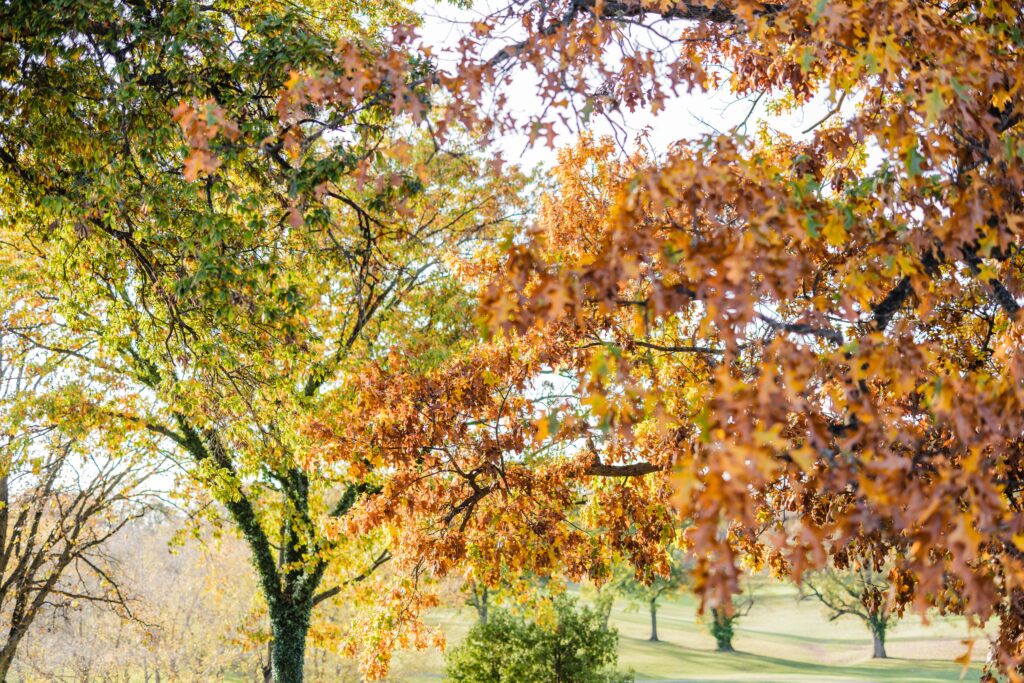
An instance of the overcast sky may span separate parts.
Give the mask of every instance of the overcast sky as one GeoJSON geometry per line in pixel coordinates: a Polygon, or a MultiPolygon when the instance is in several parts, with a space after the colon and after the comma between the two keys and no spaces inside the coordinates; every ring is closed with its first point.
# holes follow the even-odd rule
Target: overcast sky
{"type": "MultiPolygon", "coordinates": [[[[656,116],[645,110],[624,111],[620,123],[624,125],[629,145],[646,126],[650,128],[650,143],[655,150],[664,150],[672,142],[681,139],[691,139],[717,130],[725,132],[742,123],[752,108],[753,98],[740,99],[723,88],[720,92],[681,94],[666,103],[666,108],[656,116]]],[[[502,5],[491,0],[475,3],[473,9],[459,9],[446,2],[419,0],[416,6],[426,20],[419,31],[425,45],[429,45],[442,67],[452,63],[451,53],[461,35],[470,30],[470,23],[484,17],[488,11],[502,5]]],[[[759,119],[768,119],[772,127],[796,137],[802,137],[802,132],[823,117],[829,108],[823,98],[797,112],[781,117],[768,115],[765,109],[766,97],[756,107],[747,124],[747,130],[752,133],[759,119]]],[[[530,146],[526,135],[513,135],[499,140],[498,144],[507,160],[517,161],[527,168],[537,164],[549,165],[554,163],[554,152],[541,140],[530,146]]],[[[509,102],[517,111],[526,112],[538,109],[540,100],[535,93],[535,84],[524,70],[511,87],[509,102]]],[[[605,119],[594,117],[587,129],[597,135],[611,135],[615,132],[605,119]]],[[[561,127],[555,143],[557,147],[571,144],[578,133],[561,127]]],[[[618,131],[618,139],[623,137],[622,131],[618,131]]]]}

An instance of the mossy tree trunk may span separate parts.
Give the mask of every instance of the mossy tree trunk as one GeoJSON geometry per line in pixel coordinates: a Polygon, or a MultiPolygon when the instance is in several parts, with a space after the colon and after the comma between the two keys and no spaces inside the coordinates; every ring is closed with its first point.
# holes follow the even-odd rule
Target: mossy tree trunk
{"type": "Polygon", "coordinates": [[[306,637],[309,629],[312,607],[307,600],[306,604],[279,606],[270,613],[273,642],[271,648],[271,668],[274,683],[299,683],[303,682],[306,637]]]}
{"type": "MultiPolygon", "coordinates": [[[[314,606],[340,592],[338,587],[318,592],[326,567],[326,561],[306,559],[322,556],[313,536],[299,531],[314,528],[309,499],[309,481],[307,475],[297,466],[272,473],[286,502],[277,541],[278,553],[275,557],[269,534],[257,516],[252,502],[239,481],[237,490],[221,500],[249,547],[261,590],[268,607],[271,629],[269,675],[273,683],[302,683],[304,676],[305,645],[314,606]]],[[[184,437],[182,444],[199,464],[210,461],[228,475],[238,480],[234,464],[216,431],[211,429],[200,432],[178,415],[178,426],[184,437]]],[[[369,484],[349,484],[331,513],[335,517],[343,516],[352,508],[359,496],[374,489],[369,484]]],[[[368,571],[372,571],[389,557],[384,553],[368,571]]]]}
{"type": "Polygon", "coordinates": [[[717,651],[725,653],[730,653],[735,652],[732,642],[734,630],[735,615],[728,615],[725,610],[716,607],[711,609],[712,615],[711,632],[716,642],[717,651]]]}

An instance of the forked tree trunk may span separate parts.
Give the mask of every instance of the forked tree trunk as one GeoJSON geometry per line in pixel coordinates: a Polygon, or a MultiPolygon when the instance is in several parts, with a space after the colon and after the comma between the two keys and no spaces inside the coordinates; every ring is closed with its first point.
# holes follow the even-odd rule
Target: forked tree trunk
{"type": "Polygon", "coordinates": [[[650,642],[659,642],[659,639],[657,629],[657,604],[655,600],[650,600],[651,631],[650,642]]]}
{"type": "Polygon", "coordinates": [[[480,624],[487,625],[488,621],[488,610],[489,606],[488,602],[489,598],[489,591],[487,586],[484,586],[479,598],[478,613],[480,624]]]}

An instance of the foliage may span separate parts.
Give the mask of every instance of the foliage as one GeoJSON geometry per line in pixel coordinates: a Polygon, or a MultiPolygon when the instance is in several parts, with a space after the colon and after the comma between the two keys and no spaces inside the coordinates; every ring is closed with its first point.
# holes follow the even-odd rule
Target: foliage
{"type": "Polygon", "coordinates": [[[447,652],[446,677],[452,681],[468,683],[499,683],[503,681],[535,681],[539,683],[598,683],[633,680],[630,676],[616,672],[618,635],[614,629],[609,629],[598,612],[563,594],[550,603],[551,613],[536,622],[505,608],[493,609],[486,623],[480,622],[472,628],[463,643],[447,652]]]}
{"type": "Polygon", "coordinates": [[[9,3],[0,10],[0,169],[5,329],[59,350],[69,372],[106,392],[86,406],[89,417],[163,435],[191,457],[190,474],[214,494],[250,544],[274,626],[280,680],[297,680],[313,604],[361,582],[373,606],[361,628],[365,670],[381,677],[394,643],[426,644],[415,624],[424,576],[468,568],[490,586],[504,573],[565,571],[573,578],[604,579],[618,556],[647,578],[664,571],[677,519],[687,519],[697,589],[713,608],[726,606],[738,589],[741,561],[797,578],[849,555],[892,556],[909,589],[898,600],[1000,622],[996,670],[1024,671],[1024,515],[1024,411],[1021,313],[1024,216],[1024,56],[1020,0],[821,0],[688,2],[521,0],[472,22],[442,66],[415,43],[408,7],[389,3],[263,3],[241,12],[233,2],[9,3]],[[729,91],[784,114],[824,101],[829,112],[800,136],[748,125],[635,152],[587,135],[561,154],[554,184],[529,231],[505,230],[523,180],[475,154],[463,131],[520,132],[551,142],[557,124],[663,108],[677,90],[729,91]],[[541,105],[517,116],[505,90],[519,66],[535,75],[541,105]],[[493,336],[476,343],[468,301],[479,293],[493,336]],[[361,580],[389,557],[404,582],[384,588],[361,580]]]}
{"type": "MultiPolygon", "coordinates": [[[[900,596],[922,611],[933,605],[983,622],[1000,617],[995,669],[1024,672],[1020,493],[1024,423],[1021,313],[1024,174],[1024,57],[1020,2],[812,1],[769,3],[730,0],[718,3],[526,2],[479,22],[481,36],[521,22],[530,34],[487,64],[492,75],[527,64],[538,72],[541,98],[556,108],[611,116],[620,108],[662,108],[676,87],[709,92],[719,87],[783,113],[823,102],[828,114],[800,135],[788,135],[766,124],[686,137],[669,146],[623,154],[612,141],[587,138],[562,153],[557,189],[544,201],[529,239],[510,248],[504,268],[483,297],[495,327],[561,337],[565,364],[577,370],[581,395],[618,449],[603,460],[656,469],[673,464],[674,506],[692,525],[686,534],[698,556],[697,588],[712,605],[723,605],[738,588],[738,564],[745,558],[796,578],[861,544],[884,556],[893,551],[913,590],[900,596]]],[[[549,122],[559,114],[537,108],[549,122]]]]}
{"type": "Polygon", "coordinates": [[[716,643],[717,650],[721,652],[729,652],[733,651],[733,647],[732,642],[734,634],[735,616],[725,612],[725,610],[714,606],[708,624],[709,630],[716,643]]]}
{"type": "MultiPolygon", "coordinates": [[[[146,1],[97,0],[89,2],[9,3],[0,8],[0,256],[0,329],[33,348],[53,353],[65,375],[90,391],[78,402],[74,422],[93,424],[109,441],[156,436],[186,467],[176,492],[193,511],[219,512],[248,542],[272,627],[276,681],[301,681],[305,641],[315,606],[343,593],[355,603],[383,595],[339,633],[362,655],[366,670],[381,674],[396,638],[421,647],[431,641],[407,599],[416,578],[367,579],[389,557],[382,529],[347,536],[339,524],[359,499],[380,486],[359,456],[328,463],[312,454],[307,426],[324,407],[326,388],[334,401],[347,402],[365,363],[386,361],[389,348],[414,367],[429,369],[475,333],[470,295],[455,277],[458,261],[501,234],[508,216],[520,211],[522,178],[513,169],[499,178],[473,151],[468,137],[453,130],[444,148],[427,138],[391,105],[421,101],[415,85],[423,66],[397,49],[378,53],[413,17],[403,2],[339,3],[146,1]],[[342,77],[332,93],[348,87],[349,100],[318,108],[316,101],[286,95],[301,81],[300,72],[343,72],[367,63],[378,75],[356,83],[342,77]],[[388,72],[411,78],[408,88],[386,78],[388,72]]],[[[415,606],[431,601],[416,591],[415,606]]]]}

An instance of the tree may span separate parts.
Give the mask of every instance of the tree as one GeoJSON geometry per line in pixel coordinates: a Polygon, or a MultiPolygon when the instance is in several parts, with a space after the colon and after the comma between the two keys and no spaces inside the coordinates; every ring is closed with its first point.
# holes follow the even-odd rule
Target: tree
{"type": "Polygon", "coordinates": [[[592,603],[595,609],[601,614],[606,626],[610,623],[611,612],[615,602],[616,594],[616,587],[610,583],[605,583],[600,585],[587,588],[592,588],[592,603]]]}
{"type": "Polygon", "coordinates": [[[488,614],[491,606],[492,592],[490,588],[485,584],[480,584],[475,581],[471,580],[465,584],[464,589],[467,595],[466,599],[466,603],[473,607],[477,613],[480,623],[486,625],[488,620],[488,614]]]}
{"type": "Polygon", "coordinates": [[[104,546],[146,507],[145,500],[133,490],[144,478],[142,469],[130,466],[123,460],[98,455],[91,447],[83,452],[81,443],[56,439],[39,445],[30,460],[24,456],[13,455],[7,445],[4,466],[15,465],[0,477],[0,611],[5,630],[0,646],[0,679],[5,681],[20,645],[34,622],[48,612],[59,612],[84,602],[99,603],[131,617],[131,606],[122,590],[121,581],[109,564],[104,546]]]}
{"type": "Polygon", "coordinates": [[[690,567],[682,551],[675,549],[670,553],[668,573],[666,575],[656,574],[648,584],[636,579],[629,570],[616,581],[614,588],[629,599],[644,605],[649,608],[651,628],[650,642],[658,642],[657,619],[658,604],[662,600],[684,590],[690,583],[690,567]]]}
{"type": "MultiPolygon", "coordinates": [[[[234,2],[96,0],[88,3],[8,3],[0,11],[0,169],[4,331],[60,357],[64,372],[101,391],[82,407],[82,416],[114,435],[155,434],[184,458],[187,475],[180,488],[199,487],[217,498],[224,517],[248,543],[272,628],[272,674],[280,683],[301,681],[306,638],[316,606],[354,587],[389,559],[383,532],[354,537],[341,528],[356,502],[380,488],[372,467],[355,457],[327,464],[310,455],[307,427],[324,407],[326,387],[340,400],[363,364],[395,350],[420,367],[435,364],[475,330],[469,296],[452,274],[477,243],[498,236],[507,216],[520,210],[518,174],[495,175],[453,125],[443,146],[416,130],[425,119],[427,62],[401,49],[404,23],[415,19],[404,3],[257,3],[243,10],[234,2]],[[304,87],[303,73],[331,74],[330,101],[316,100],[304,87]]],[[[397,599],[377,606],[394,610],[393,618],[366,609],[365,619],[391,625],[422,646],[427,641],[407,605],[397,599]]],[[[364,647],[365,666],[382,670],[390,637],[361,638],[359,620],[348,634],[364,647]]]]}
{"type": "Polygon", "coordinates": [[[191,538],[176,540],[176,536],[189,530],[181,516],[164,507],[131,522],[104,547],[110,562],[117,567],[120,586],[129,597],[135,619],[126,620],[99,605],[80,602],[37,622],[30,632],[12,670],[18,680],[37,681],[75,677],[80,680],[142,680],[146,683],[181,680],[211,680],[244,673],[249,681],[260,673],[261,653],[248,646],[241,633],[258,604],[258,591],[253,575],[237,570],[246,564],[247,549],[243,541],[228,534],[218,540],[209,537],[216,530],[206,526],[208,548],[191,538]]]}
{"type": "Polygon", "coordinates": [[[470,683],[498,683],[505,681],[527,680],[542,683],[600,683],[632,680],[632,677],[616,672],[618,636],[616,630],[607,628],[600,613],[587,607],[578,606],[574,599],[562,595],[555,598],[550,605],[552,623],[539,623],[503,608],[493,610],[489,621],[479,623],[472,628],[463,643],[449,651],[446,657],[446,675],[451,681],[470,683]]]}
{"type": "MultiPolygon", "coordinates": [[[[1015,578],[1024,568],[1020,549],[1024,365],[1020,357],[1024,216],[1024,110],[1019,2],[728,2],[715,3],[525,2],[477,22],[476,36],[505,36],[510,25],[531,27],[516,42],[471,41],[460,69],[479,63],[487,98],[519,65],[536,72],[542,106],[531,109],[533,132],[552,136],[557,117],[623,116],[637,108],[661,109],[677,87],[706,93],[720,86],[771,111],[796,111],[813,101],[826,103],[805,132],[788,134],[750,117],[720,131],[689,135],[664,148],[623,150],[624,142],[586,138],[562,153],[556,188],[543,202],[530,238],[510,246],[505,265],[483,297],[496,329],[565,336],[566,364],[578,370],[582,397],[632,451],[619,462],[655,472],[663,462],[642,459],[646,440],[668,434],[678,512],[693,523],[686,533],[698,555],[698,590],[712,605],[723,605],[738,588],[737,562],[746,554],[796,578],[854,542],[899,555],[898,568],[914,578],[916,609],[937,605],[981,622],[999,616],[998,670],[1023,671],[1024,602],[1015,578]]],[[[521,124],[507,111],[491,110],[497,128],[521,124]]]]}
{"type": "Polygon", "coordinates": [[[754,604],[753,592],[749,592],[740,600],[735,600],[730,604],[721,606],[717,605],[710,608],[710,618],[708,622],[708,628],[716,643],[717,652],[728,653],[736,652],[732,642],[736,624],[740,618],[748,615],[754,604]]]}
{"type": "Polygon", "coordinates": [[[801,587],[807,591],[804,597],[818,599],[828,611],[830,620],[834,620],[846,615],[855,616],[863,621],[872,635],[873,647],[872,658],[887,658],[885,647],[886,635],[902,616],[905,603],[900,602],[900,598],[905,596],[907,587],[900,584],[900,578],[897,573],[894,586],[892,568],[881,566],[868,561],[855,563],[844,570],[829,568],[805,576],[801,587]]]}
{"type": "Polygon", "coordinates": [[[151,442],[126,440],[114,446],[87,426],[74,421],[74,400],[87,397],[85,392],[67,395],[72,388],[62,382],[53,358],[5,335],[0,337],[0,431],[4,438],[0,451],[0,625],[0,681],[6,681],[19,647],[35,622],[46,614],[55,615],[81,604],[92,603],[119,611],[124,618],[133,615],[118,572],[109,558],[108,546],[124,528],[142,516],[154,501],[145,483],[163,471],[161,457],[151,442]]]}

